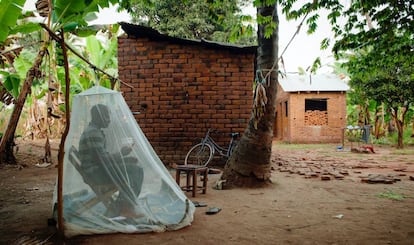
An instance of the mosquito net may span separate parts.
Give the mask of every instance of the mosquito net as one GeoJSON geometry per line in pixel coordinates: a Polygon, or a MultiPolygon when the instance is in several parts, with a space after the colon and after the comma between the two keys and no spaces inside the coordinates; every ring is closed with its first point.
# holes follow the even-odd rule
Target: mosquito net
{"type": "MultiPolygon", "coordinates": [[[[70,129],[65,144],[63,184],[63,208],[64,230],[65,236],[70,237],[76,235],[121,232],[125,233],[176,230],[188,225],[192,222],[195,208],[178,186],[155,152],[143,133],[129,109],[121,93],[97,86],[74,96],[70,129]]],[[[54,201],[54,212],[56,216],[57,195],[55,190],[54,201]]]]}

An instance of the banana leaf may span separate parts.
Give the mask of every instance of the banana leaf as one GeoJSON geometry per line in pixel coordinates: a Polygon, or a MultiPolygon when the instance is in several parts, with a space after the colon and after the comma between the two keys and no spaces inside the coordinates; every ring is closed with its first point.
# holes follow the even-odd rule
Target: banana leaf
{"type": "Polygon", "coordinates": [[[22,12],[22,8],[25,2],[25,0],[2,0],[0,4],[0,24],[1,22],[0,29],[0,43],[3,43],[7,38],[11,29],[15,26],[18,18],[21,14],[22,12]]]}

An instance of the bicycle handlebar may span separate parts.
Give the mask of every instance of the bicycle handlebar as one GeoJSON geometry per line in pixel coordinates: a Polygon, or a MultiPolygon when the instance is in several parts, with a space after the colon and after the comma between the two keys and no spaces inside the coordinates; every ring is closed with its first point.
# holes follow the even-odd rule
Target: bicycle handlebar
{"type": "Polygon", "coordinates": [[[232,132],[231,135],[232,138],[236,138],[240,136],[240,133],[238,132],[232,132]]]}

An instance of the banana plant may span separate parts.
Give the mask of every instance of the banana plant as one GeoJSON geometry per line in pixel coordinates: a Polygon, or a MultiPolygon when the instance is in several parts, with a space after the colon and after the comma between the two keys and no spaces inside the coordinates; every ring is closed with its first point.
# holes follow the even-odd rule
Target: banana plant
{"type": "Polygon", "coordinates": [[[11,29],[13,29],[16,25],[17,20],[21,14],[21,9],[23,6],[25,2],[25,0],[3,0],[2,2],[1,0],[0,17],[0,23],[2,23],[0,26],[0,43],[3,43],[7,38],[9,34],[11,29]]]}
{"type": "MultiPolygon", "coordinates": [[[[95,13],[101,8],[109,7],[110,2],[113,4],[119,2],[114,0],[91,0],[87,1],[69,0],[55,0],[53,1],[41,0],[36,1],[37,11],[33,12],[23,13],[22,10],[25,0],[7,0],[0,2],[0,19],[2,23],[0,39],[0,53],[2,56],[5,50],[23,41],[18,37],[27,36],[33,33],[39,33],[44,38],[40,41],[44,45],[35,45],[41,47],[40,51],[31,49],[31,53],[37,53],[35,59],[37,62],[28,67],[26,63],[20,63],[9,62],[5,65],[6,69],[1,70],[1,74],[4,87],[13,94],[17,102],[14,108],[8,124],[0,143],[0,162],[5,159],[14,159],[14,157],[7,157],[6,155],[13,155],[12,147],[17,124],[30,91],[35,91],[34,96],[46,95],[47,88],[44,84],[51,84],[51,81],[62,81],[62,68],[49,61],[49,66],[44,70],[46,63],[43,58],[48,57],[51,61],[55,60],[55,46],[53,41],[59,43],[59,39],[52,40],[50,37],[58,37],[61,32],[69,33],[70,32],[80,35],[89,35],[94,34],[100,29],[88,26],[88,21],[92,20],[96,17],[95,13]],[[44,25],[47,29],[32,21],[25,21],[27,16],[34,16],[35,13],[43,17],[44,25]],[[15,72],[16,65],[25,65],[25,72],[15,72]],[[39,90],[34,89],[36,83],[39,90]],[[53,6],[49,7],[49,1],[53,6]]],[[[65,92],[65,88],[61,87],[61,92],[65,92]]],[[[85,84],[81,89],[88,88],[85,84]]],[[[72,90],[69,86],[67,90],[72,90]]],[[[62,111],[69,111],[65,109],[62,111]]]]}

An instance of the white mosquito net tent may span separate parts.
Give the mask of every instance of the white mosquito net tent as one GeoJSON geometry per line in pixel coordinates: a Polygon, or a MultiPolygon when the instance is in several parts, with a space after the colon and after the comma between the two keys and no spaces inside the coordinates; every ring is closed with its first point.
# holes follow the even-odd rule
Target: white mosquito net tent
{"type": "MultiPolygon", "coordinates": [[[[195,208],[193,203],[189,201],[176,183],[155,152],[134,118],[121,93],[98,86],[96,86],[75,96],[73,102],[70,129],[65,144],[65,152],[63,166],[63,185],[62,189],[63,205],[63,218],[64,236],[69,237],[79,235],[92,234],[113,233],[117,232],[126,233],[174,230],[190,225],[193,219],[195,208]]],[[[56,218],[57,195],[55,190],[54,201],[54,213],[56,218]]]]}

